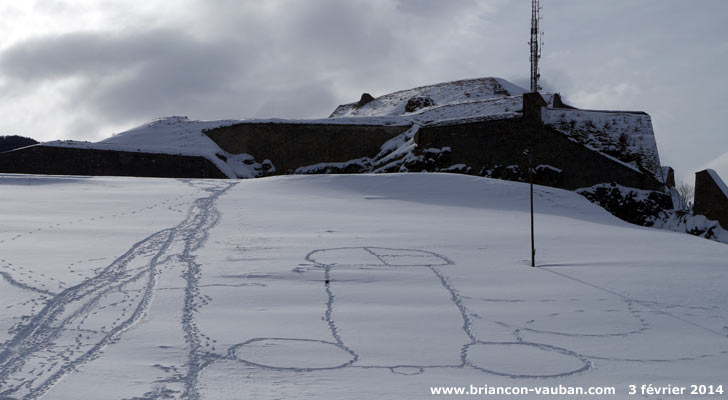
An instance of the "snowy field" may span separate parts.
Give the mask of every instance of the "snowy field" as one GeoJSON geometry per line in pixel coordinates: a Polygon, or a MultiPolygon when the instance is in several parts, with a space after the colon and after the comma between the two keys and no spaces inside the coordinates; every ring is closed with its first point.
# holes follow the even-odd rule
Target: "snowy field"
{"type": "Polygon", "coordinates": [[[628,396],[629,385],[686,386],[701,384],[728,387],[728,245],[690,236],[626,224],[571,191],[536,187],[537,269],[529,266],[528,184],[449,174],[395,174],[385,175],[290,176],[238,181],[0,175],[0,399],[275,399],[564,398],[557,396],[432,396],[431,387],[478,387],[614,386],[617,395],[569,398],[727,398],[723,396],[628,396]]]}

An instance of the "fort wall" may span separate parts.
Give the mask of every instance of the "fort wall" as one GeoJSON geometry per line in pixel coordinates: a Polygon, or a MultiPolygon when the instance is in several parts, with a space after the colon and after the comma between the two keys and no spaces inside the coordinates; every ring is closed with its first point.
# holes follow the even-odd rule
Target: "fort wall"
{"type": "Polygon", "coordinates": [[[704,170],[696,172],[693,212],[697,215],[703,215],[712,220],[717,220],[724,229],[728,229],[728,188],[719,176],[712,170],[704,170]]]}
{"type": "Polygon", "coordinates": [[[204,132],[224,150],[232,154],[249,154],[259,161],[269,159],[276,169],[275,174],[285,174],[292,173],[299,167],[326,162],[342,162],[364,157],[375,157],[386,141],[408,130],[411,126],[353,125],[286,123],[243,123],[214,129],[204,132]]]}
{"type": "Polygon", "coordinates": [[[35,145],[0,154],[0,171],[7,173],[103,176],[167,177],[172,178],[182,177],[191,178],[227,178],[212,162],[203,157],[150,153],[58,147],[52,146],[35,145]]]}
{"type": "Polygon", "coordinates": [[[663,191],[664,184],[649,176],[618,161],[614,160],[571,140],[564,135],[529,118],[512,118],[468,123],[434,125],[421,127],[415,138],[419,151],[427,152],[429,148],[440,149],[449,147],[449,156],[439,161],[443,167],[447,164],[465,164],[469,169],[467,173],[484,176],[493,176],[498,178],[522,180],[527,175],[528,167],[524,151],[530,148],[533,159],[532,164],[534,168],[542,165],[544,172],[535,174],[536,183],[563,188],[571,190],[588,187],[602,183],[617,183],[621,185],[635,188],[663,191]],[[509,177],[508,174],[521,175],[509,177]]]}

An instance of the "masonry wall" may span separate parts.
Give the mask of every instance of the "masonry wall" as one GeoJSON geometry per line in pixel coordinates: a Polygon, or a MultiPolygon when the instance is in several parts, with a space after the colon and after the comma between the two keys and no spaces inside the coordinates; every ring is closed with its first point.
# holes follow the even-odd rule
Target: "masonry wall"
{"type": "MultiPolygon", "coordinates": [[[[405,168],[410,171],[447,171],[512,180],[528,180],[528,163],[523,151],[528,148],[533,149],[533,165],[536,169],[535,183],[573,190],[613,182],[629,187],[662,191],[665,185],[654,178],[623,165],[568,139],[565,135],[528,118],[514,118],[463,123],[422,126],[415,137],[417,144],[415,152],[423,157],[414,161],[403,160],[405,168]]],[[[383,143],[407,130],[409,126],[260,123],[245,123],[206,132],[221,148],[232,154],[248,153],[260,162],[268,158],[276,168],[275,174],[287,174],[299,167],[323,163],[343,162],[377,155],[383,143]]],[[[222,178],[226,177],[210,161],[202,157],[42,146],[38,145],[0,154],[0,172],[22,173],[159,177],[222,178]]],[[[400,165],[394,164],[394,172],[400,170],[400,165]]]]}
{"type": "Polygon", "coordinates": [[[449,147],[449,154],[443,159],[439,160],[441,167],[454,164],[464,164],[469,168],[466,173],[470,174],[508,179],[524,179],[527,175],[528,167],[527,157],[522,153],[528,148],[532,148],[533,166],[547,165],[562,171],[545,168],[535,178],[536,183],[573,190],[579,188],[589,187],[601,183],[617,183],[621,185],[640,189],[663,190],[665,185],[653,178],[607,158],[600,154],[570,140],[564,135],[535,121],[525,118],[513,118],[460,124],[425,126],[420,129],[416,136],[419,153],[426,155],[429,148],[439,149],[449,147]]]}
{"type": "Polygon", "coordinates": [[[66,175],[162,177],[175,178],[179,177],[192,178],[227,178],[213,163],[203,157],[101,150],[56,147],[39,145],[24,148],[0,154],[0,172],[9,173],[43,174],[66,175]]]}
{"type": "Polygon", "coordinates": [[[409,126],[338,125],[332,124],[245,123],[210,130],[205,133],[224,150],[233,154],[251,154],[258,162],[269,159],[276,168],[276,174],[292,173],[296,168],[324,162],[343,162],[358,158],[375,156],[380,150],[381,145],[390,139],[408,130],[409,126]]]}
{"type": "Polygon", "coordinates": [[[707,170],[696,172],[693,212],[694,214],[703,215],[712,220],[717,220],[724,229],[728,229],[728,197],[723,191],[720,186],[707,170]]]}

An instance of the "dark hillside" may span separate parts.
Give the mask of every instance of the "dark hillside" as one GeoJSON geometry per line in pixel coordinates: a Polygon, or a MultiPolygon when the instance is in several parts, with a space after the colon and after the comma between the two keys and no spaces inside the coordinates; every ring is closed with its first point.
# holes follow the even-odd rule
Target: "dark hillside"
{"type": "Polygon", "coordinates": [[[23,147],[33,145],[39,143],[37,141],[31,138],[14,135],[9,135],[7,136],[0,136],[0,153],[23,147]]]}

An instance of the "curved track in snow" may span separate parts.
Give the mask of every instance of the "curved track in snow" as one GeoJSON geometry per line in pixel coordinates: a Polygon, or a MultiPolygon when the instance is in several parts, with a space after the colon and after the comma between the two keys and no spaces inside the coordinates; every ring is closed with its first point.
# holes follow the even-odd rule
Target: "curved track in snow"
{"type": "Polygon", "coordinates": [[[173,264],[182,264],[187,282],[183,315],[183,328],[189,348],[186,383],[186,398],[196,398],[194,378],[200,367],[197,333],[192,318],[198,293],[196,278],[199,273],[199,265],[194,262],[193,252],[201,247],[207,238],[207,232],[218,222],[219,214],[215,207],[216,199],[237,183],[219,182],[199,187],[206,195],[195,200],[180,223],[173,227],[161,230],[132,245],[127,251],[95,275],[74,286],[65,289],[48,300],[45,306],[17,330],[12,338],[6,342],[0,355],[0,397],[31,399],[41,396],[63,377],[100,355],[105,347],[112,344],[144,317],[152,301],[157,280],[161,270],[173,264]]]}

